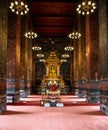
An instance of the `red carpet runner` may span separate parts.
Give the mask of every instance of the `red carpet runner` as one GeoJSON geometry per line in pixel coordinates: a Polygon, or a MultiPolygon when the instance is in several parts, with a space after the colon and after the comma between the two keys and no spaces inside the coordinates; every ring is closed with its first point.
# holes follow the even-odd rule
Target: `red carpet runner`
{"type": "Polygon", "coordinates": [[[61,98],[62,102],[64,102],[64,107],[46,107],[40,106],[40,102],[41,96],[39,95],[33,95],[21,100],[21,102],[19,103],[7,105],[7,111],[1,115],[0,116],[0,130],[108,130],[108,116],[106,116],[100,112],[100,108],[99,105],[95,104],[93,105],[89,104],[84,100],[86,99],[79,99],[78,97],[69,95],[62,95],[61,98]]]}

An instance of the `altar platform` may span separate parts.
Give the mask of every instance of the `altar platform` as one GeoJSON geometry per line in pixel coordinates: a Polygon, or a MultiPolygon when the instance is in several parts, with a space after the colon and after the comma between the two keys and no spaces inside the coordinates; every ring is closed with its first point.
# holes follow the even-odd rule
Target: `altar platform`
{"type": "Polygon", "coordinates": [[[60,90],[52,91],[51,90],[47,90],[46,93],[46,95],[51,95],[55,96],[53,95],[58,96],[56,95],[60,96],[60,90]]]}
{"type": "Polygon", "coordinates": [[[42,100],[40,102],[41,105],[45,107],[62,107],[65,105],[61,102],[60,91],[61,90],[52,91],[48,90],[47,89],[46,94],[42,95],[42,100]]]}

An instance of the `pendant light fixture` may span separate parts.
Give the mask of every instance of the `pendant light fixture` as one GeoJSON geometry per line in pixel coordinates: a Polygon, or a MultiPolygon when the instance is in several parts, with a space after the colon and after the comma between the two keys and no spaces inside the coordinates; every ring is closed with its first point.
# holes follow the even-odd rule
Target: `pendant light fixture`
{"type": "Polygon", "coordinates": [[[83,0],[81,4],[78,4],[78,6],[76,10],[79,14],[86,15],[90,15],[88,14],[93,13],[96,8],[96,3],[91,0],[83,0]]]}
{"type": "Polygon", "coordinates": [[[17,14],[22,15],[27,14],[29,10],[28,5],[21,1],[17,0],[13,1],[15,2],[11,2],[9,7],[11,10],[11,11],[16,13],[17,14]]]}

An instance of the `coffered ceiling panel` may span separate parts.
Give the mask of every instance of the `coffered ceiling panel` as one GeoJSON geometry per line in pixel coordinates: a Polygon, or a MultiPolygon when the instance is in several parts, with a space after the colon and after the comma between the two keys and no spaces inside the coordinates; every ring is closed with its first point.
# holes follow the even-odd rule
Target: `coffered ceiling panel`
{"type": "Polygon", "coordinates": [[[32,7],[31,10],[31,12],[35,14],[36,15],[62,15],[60,16],[67,15],[72,15],[73,11],[74,13],[75,7],[74,3],[69,4],[71,3],[57,2],[58,3],[54,2],[53,3],[51,2],[44,2],[46,3],[42,2],[31,2],[30,6],[32,7]]]}
{"type": "Polygon", "coordinates": [[[55,27],[70,27],[70,26],[72,23],[73,20],[75,20],[70,17],[36,17],[34,18],[35,24],[38,28],[39,26],[43,27],[47,26],[48,27],[52,27],[50,26],[55,27]]]}
{"type": "Polygon", "coordinates": [[[65,36],[70,33],[70,32],[72,29],[77,18],[76,7],[76,3],[77,5],[78,0],[27,0],[29,4],[30,8],[30,13],[33,23],[34,30],[36,31],[38,35],[43,36],[65,36]]]}

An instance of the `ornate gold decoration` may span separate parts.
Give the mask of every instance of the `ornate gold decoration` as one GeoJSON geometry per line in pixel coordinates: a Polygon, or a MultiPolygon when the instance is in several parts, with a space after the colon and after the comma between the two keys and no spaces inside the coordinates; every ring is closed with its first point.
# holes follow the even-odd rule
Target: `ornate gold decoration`
{"type": "Polygon", "coordinates": [[[45,61],[44,64],[45,62],[46,70],[46,74],[43,78],[44,84],[45,82],[51,85],[54,84],[59,83],[59,84],[63,83],[63,80],[61,75],[60,74],[60,67],[61,63],[60,58],[59,60],[55,52],[52,51],[48,57],[45,61]]]}

